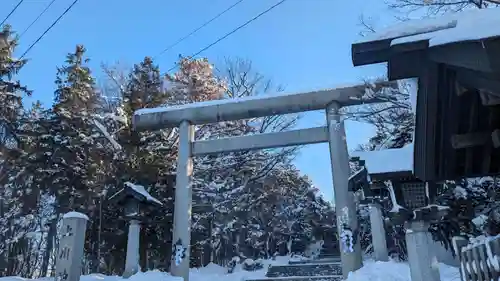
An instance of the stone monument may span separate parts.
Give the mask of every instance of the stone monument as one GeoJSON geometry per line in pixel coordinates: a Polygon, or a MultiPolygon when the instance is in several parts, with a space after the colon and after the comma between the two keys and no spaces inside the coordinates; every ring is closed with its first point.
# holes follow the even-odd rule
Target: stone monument
{"type": "Polygon", "coordinates": [[[88,217],[84,214],[76,212],[68,212],[63,217],[63,221],[61,229],[59,249],[58,250],[56,260],[56,275],[55,277],[56,281],[79,281],[82,270],[85,236],[88,217]]]}

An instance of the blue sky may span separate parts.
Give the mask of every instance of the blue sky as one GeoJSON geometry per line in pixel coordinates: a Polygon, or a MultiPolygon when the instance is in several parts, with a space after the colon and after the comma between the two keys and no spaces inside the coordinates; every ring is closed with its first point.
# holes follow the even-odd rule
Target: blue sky
{"type": "MultiPolygon", "coordinates": [[[[381,22],[391,21],[383,1],[375,0],[288,0],[283,4],[200,55],[208,58],[214,63],[221,62],[225,56],[251,59],[255,69],[278,83],[285,85],[287,91],[292,92],[334,87],[342,84],[359,82],[364,78],[383,74],[383,67],[354,68],[351,61],[350,44],[357,39],[362,28],[359,24],[359,15],[366,14],[381,22]]],[[[181,1],[151,0],[134,1],[112,0],[80,0],[75,6],[26,56],[31,60],[22,71],[19,78],[34,90],[34,99],[39,99],[48,106],[52,101],[56,66],[61,65],[67,53],[73,51],[76,44],[84,44],[92,61],[91,66],[97,71],[101,62],[110,63],[118,61],[129,65],[141,61],[144,56],[155,56],[164,48],[190,32],[204,22],[236,2],[236,0],[185,0],[181,1]]],[[[173,66],[179,54],[191,55],[274,4],[279,0],[245,0],[231,11],[157,59],[164,71],[173,66]]],[[[296,162],[303,173],[309,175],[327,198],[331,199],[333,194],[328,146],[321,144],[308,146],[302,150],[296,162]]],[[[22,37],[17,51],[20,55],[73,1],[67,0],[58,0],[42,18],[22,37]]],[[[17,31],[22,32],[51,0],[26,0],[7,22],[17,31]]],[[[350,148],[366,141],[375,131],[369,125],[357,123],[347,123],[347,137],[350,148]]],[[[312,112],[305,115],[298,126],[309,127],[323,125],[325,121],[323,112],[312,112]]],[[[2,19],[19,0],[2,0],[3,8],[0,14],[2,19]]]]}

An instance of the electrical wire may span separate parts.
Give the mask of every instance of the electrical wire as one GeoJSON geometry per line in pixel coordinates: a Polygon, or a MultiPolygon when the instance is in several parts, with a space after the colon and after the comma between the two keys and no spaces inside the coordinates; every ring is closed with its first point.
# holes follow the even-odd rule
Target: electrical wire
{"type": "Polygon", "coordinates": [[[4,19],[0,24],[0,26],[4,26],[3,25],[8,19],[17,9],[23,2],[25,0],[20,0],[18,3],[10,12],[4,19]]]}
{"type": "Polygon", "coordinates": [[[157,55],[152,59],[155,59],[179,44],[200,30],[208,25],[212,22],[220,17],[235,7],[239,4],[245,0],[239,0],[239,1],[230,6],[200,26],[192,31],[190,33],[179,39],[174,43],[168,46],[164,49],[157,55]]]}
{"type": "Polygon", "coordinates": [[[51,6],[56,0],[52,0],[45,8],[30,24],[19,36],[19,38],[20,38],[32,27],[51,6]]]}
{"type": "MultiPolygon", "coordinates": [[[[281,0],[281,1],[272,6],[267,9],[241,25],[231,31],[218,39],[200,50],[189,57],[190,58],[192,58],[207,50],[220,42],[236,32],[251,23],[259,18],[272,10],[282,4],[288,0],[281,0]]],[[[172,71],[174,69],[178,66],[177,62],[173,67],[166,71],[168,72],[172,71]]]]}
{"type": "Polygon", "coordinates": [[[21,55],[20,59],[21,59],[38,43],[48,32],[51,29],[56,25],[63,16],[71,10],[71,8],[80,0],[74,0],[74,2],[57,18],[42,34],[35,42],[31,44],[29,48],[21,55]]]}

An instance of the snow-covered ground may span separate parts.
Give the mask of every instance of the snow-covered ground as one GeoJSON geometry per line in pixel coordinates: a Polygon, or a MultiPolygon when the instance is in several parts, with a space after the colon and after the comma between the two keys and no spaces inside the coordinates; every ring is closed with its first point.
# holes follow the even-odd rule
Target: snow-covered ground
{"type": "MultiPolygon", "coordinates": [[[[242,270],[240,264],[232,274],[227,274],[227,269],[218,265],[210,264],[205,267],[196,269],[191,269],[190,276],[190,281],[242,281],[250,279],[255,279],[264,278],[269,265],[283,265],[288,263],[289,257],[277,257],[276,260],[264,261],[265,265],[262,270],[251,272],[242,270]]],[[[356,272],[350,275],[347,281],[411,281],[409,267],[407,263],[401,263],[392,261],[388,262],[380,262],[366,261],[364,267],[356,272]]],[[[99,274],[94,274],[82,276],[80,281],[178,281],[182,281],[182,278],[170,276],[170,274],[158,271],[151,271],[143,273],[139,273],[128,279],[124,279],[118,276],[107,276],[99,274]]],[[[456,268],[440,264],[441,281],[459,281],[460,277],[459,270],[456,268]]],[[[3,277],[0,281],[23,281],[27,279],[18,277],[3,277]]],[[[51,281],[51,278],[42,278],[37,281],[51,281]]]]}
{"type": "MultiPolygon", "coordinates": [[[[347,281],[411,281],[409,267],[407,263],[401,263],[392,261],[388,262],[380,262],[366,261],[364,267],[350,275],[347,281]]],[[[441,281],[460,281],[460,274],[458,268],[453,267],[442,264],[440,264],[440,269],[441,281]]]]}

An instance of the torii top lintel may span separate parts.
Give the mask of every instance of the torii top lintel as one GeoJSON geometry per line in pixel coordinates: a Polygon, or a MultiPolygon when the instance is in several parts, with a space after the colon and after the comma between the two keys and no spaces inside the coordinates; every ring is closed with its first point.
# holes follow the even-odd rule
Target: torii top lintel
{"type": "Polygon", "coordinates": [[[138,131],[153,130],[177,127],[181,122],[186,120],[195,125],[262,117],[266,116],[290,114],[325,109],[331,102],[337,102],[342,106],[350,106],[381,101],[373,98],[366,98],[366,93],[372,93],[388,87],[396,88],[398,83],[385,81],[372,84],[363,84],[352,86],[346,86],[333,89],[290,94],[282,94],[231,99],[218,100],[173,106],[138,110],[134,113],[133,122],[134,129],[138,131]]]}

